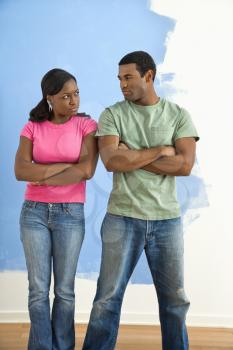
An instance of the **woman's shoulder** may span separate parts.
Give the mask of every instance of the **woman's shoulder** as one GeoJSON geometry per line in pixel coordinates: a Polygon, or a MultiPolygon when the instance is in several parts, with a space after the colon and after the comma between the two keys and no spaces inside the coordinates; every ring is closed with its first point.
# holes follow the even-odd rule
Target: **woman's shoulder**
{"type": "Polygon", "coordinates": [[[89,115],[85,113],[78,113],[77,115],[73,116],[73,120],[76,124],[80,124],[83,125],[96,123],[96,121],[89,115]]]}
{"type": "Polygon", "coordinates": [[[20,135],[20,136],[24,136],[29,138],[32,139],[33,137],[35,127],[34,122],[33,122],[29,120],[28,122],[24,124],[21,130],[20,135]]]}
{"type": "Polygon", "coordinates": [[[28,120],[27,123],[25,123],[22,129],[21,134],[25,132],[26,133],[35,134],[40,133],[41,130],[44,130],[44,128],[47,128],[47,121],[42,121],[40,122],[28,120]]]}
{"type": "Polygon", "coordinates": [[[81,122],[90,119],[88,120],[92,119],[90,115],[85,113],[86,112],[79,112],[81,113],[77,113],[74,117],[75,118],[79,121],[81,121],[81,122]]]}
{"type": "Polygon", "coordinates": [[[89,115],[85,113],[78,113],[77,115],[73,117],[74,122],[80,130],[82,130],[83,135],[97,130],[97,122],[89,115]]]}
{"type": "Polygon", "coordinates": [[[29,119],[24,125],[25,126],[31,127],[32,128],[44,126],[46,123],[46,121],[33,121],[29,119]]]}

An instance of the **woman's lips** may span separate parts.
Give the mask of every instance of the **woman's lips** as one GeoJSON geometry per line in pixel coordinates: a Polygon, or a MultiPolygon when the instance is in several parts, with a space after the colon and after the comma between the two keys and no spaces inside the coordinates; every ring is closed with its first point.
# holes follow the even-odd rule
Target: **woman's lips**
{"type": "Polygon", "coordinates": [[[70,111],[72,112],[76,112],[78,108],[76,106],[75,108],[71,108],[70,111]]]}

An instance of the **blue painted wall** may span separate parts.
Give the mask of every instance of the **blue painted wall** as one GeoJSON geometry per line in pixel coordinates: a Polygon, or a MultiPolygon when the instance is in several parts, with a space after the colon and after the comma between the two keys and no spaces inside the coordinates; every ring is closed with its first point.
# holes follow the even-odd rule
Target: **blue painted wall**
{"type": "MultiPolygon", "coordinates": [[[[49,69],[57,67],[65,69],[76,75],[80,87],[81,105],[80,111],[84,111],[97,120],[100,113],[106,106],[122,99],[117,78],[118,62],[123,55],[133,50],[144,50],[150,52],[158,64],[162,62],[166,53],[165,40],[169,31],[174,30],[175,22],[169,18],[157,15],[149,10],[147,0],[42,0],[38,1],[22,0],[1,0],[0,5],[0,65],[1,69],[0,90],[1,140],[0,157],[1,161],[0,218],[1,229],[0,242],[0,270],[25,270],[25,261],[19,235],[18,221],[25,185],[15,180],[13,170],[14,158],[18,144],[20,130],[27,121],[29,111],[41,99],[40,80],[49,69]]],[[[86,208],[86,237],[80,257],[78,272],[89,279],[98,272],[101,249],[99,237],[99,229],[105,211],[109,191],[111,187],[111,177],[99,162],[95,178],[88,183],[88,192],[86,208]]],[[[206,196],[201,178],[194,176],[188,179],[178,179],[178,195],[184,213],[189,206],[199,207],[206,204],[206,196]],[[199,202],[192,198],[201,198],[199,202]]],[[[152,283],[143,256],[132,278],[133,283],[152,283]]],[[[161,85],[156,88],[160,96],[165,96],[166,92],[161,85]]],[[[172,79],[173,72],[168,72],[163,79],[172,79]]]]}

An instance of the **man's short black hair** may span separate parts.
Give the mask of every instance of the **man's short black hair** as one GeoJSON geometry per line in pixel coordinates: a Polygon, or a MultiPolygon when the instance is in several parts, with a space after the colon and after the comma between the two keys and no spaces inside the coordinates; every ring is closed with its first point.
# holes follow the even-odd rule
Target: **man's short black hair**
{"type": "Polygon", "coordinates": [[[156,73],[156,65],[153,59],[147,52],[141,51],[135,51],[130,53],[129,53],[122,58],[119,63],[119,65],[129,64],[134,63],[136,64],[137,69],[142,77],[143,77],[148,70],[152,70],[154,73],[153,80],[154,80],[156,73]]]}

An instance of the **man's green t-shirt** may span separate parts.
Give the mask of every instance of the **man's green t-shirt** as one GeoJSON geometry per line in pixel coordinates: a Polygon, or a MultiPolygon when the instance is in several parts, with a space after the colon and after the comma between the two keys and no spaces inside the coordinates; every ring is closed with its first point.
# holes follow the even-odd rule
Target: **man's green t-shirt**
{"type": "MultiPolygon", "coordinates": [[[[120,141],[124,142],[128,145],[130,149],[138,149],[149,148],[161,145],[173,145],[177,139],[184,137],[193,137],[198,140],[197,132],[187,111],[175,104],[164,99],[160,99],[158,103],[154,105],[144,106],[138,105],[128,101],[119,102],[105,109],[101,114],[98,126],[98,130],[95,136],[103,136],[112,135],[119,136],[120,141]]],[[[175,176],[159,175],[140,169],[129,172],[115,172],[113,175],[113,188],[110,195],[107,211],[112,214],[125,216],[147,220],[161,220],[174,218],[180,216],[180,210],[176,195],[176,180],[175,176]]]]}

